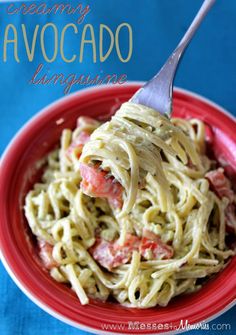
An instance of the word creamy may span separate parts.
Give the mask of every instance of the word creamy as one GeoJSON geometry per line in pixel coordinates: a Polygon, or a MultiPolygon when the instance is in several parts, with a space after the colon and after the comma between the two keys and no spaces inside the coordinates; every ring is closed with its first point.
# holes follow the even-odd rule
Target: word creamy
{"type": "Polygon", "coordinates": [[[27,28],[25,24],[22,24],[18,29],[12,24],[8,24],[5,29],[4,35],[3,52],[3,61],[7,63],[8,55],[8,46],[13,46],[14,56],[15,59],[19,64],[20,60],[18,49],[20,43],[24,45],[28,60],[31,62],[34,60],[36,46],[37,42],[40,43],[42,55],[45,61],[49,63],[54,62],[59,54],[64,62],[69,63],[79,60],[80,63],[83,62],[85,47],[91,49],[93,62],[96,63],[99,56],[100,62],[104,62],[109,56],[114,49],[120,61],[124,63],[129,61],[132,55],[133,47],[133,35],[131,26],[127,23],[121,23],[114,32],[107,26],[103,24],[99,24],[99,37],[97,42],[95,35],[95,31],[93,25],[87,24],[79,29],[76,24],[70,23],[63,27],[62,31],[60,32],[55,24],[51,23],[48,23],[42,26],[36,25],[32,30],[32,27],[27,28]],[[71,33],[78,36],[79,32],[81,35],[78,39],[78,44],[73,45],[74,49],[74,53],[72,50],[65,52],[66,40],[71,33]],[[33,30],[33,37],[29,38],[30,33],[33,30]],[[124,39],[124,34],[129,38],[124,39]],[[75,52],[79,49],[79,54],[75,52]],[[50,41],[50,45],[48,46],[48,41],[50,41]],[[105,49],[104,45],[106,45],[106,51],[105,49]]]}
{"type": "Polygon", "coordinates": [[[11,3],[7,8],[7,14],[12,15],[16,14],[29,15],[40,15],[59,14],[63,14],[72,15],[79,14],[79,18],[77,19],[77,23],[80,24],[83,22],[86,16],[90,11],[90,9],[89,5],[88,5],[84,7],[83,4],[79,3],[78,5],[74,7],[68,4],[59,4],[57,3],[53,5],[48,5],[44,2],[40,4],[33,3],[29,4],[30,5],[24,3],[22,4],[11,3]]]}

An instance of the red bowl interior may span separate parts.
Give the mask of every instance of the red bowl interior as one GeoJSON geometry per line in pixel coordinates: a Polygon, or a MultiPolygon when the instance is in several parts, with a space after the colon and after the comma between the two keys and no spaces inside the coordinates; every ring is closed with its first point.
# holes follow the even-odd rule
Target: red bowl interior
{"type": "MultiPolygon", "coordinates": [[[[40,171],[35,168],[35,163],[54,147],[58,142],[62,129],[66,127],[73,128],[79,115],[88,115],[100,119],[108,118],[123,102],[128,100],[139,87],[137,84],[110,87],[109,86],[85,90],[63,99],[48,107],[31,120],[14,139],[4,156],[1,165],[0,208],[0,246],[3,259],[18,283],[30,297],[42,307],[57,317],[76,326],[89,327],[88,330],[105,332],[104,327],[113,332],[121,333],[138,333],[135,329],[129,329],[128,322],[139,322],[147,325],[137,331],[142,334],[163,332],[163,329],[150,328],[147,324],[169,324],[165,329],[169,331],[175,329],[179,324],[181,319],[186,320],[191,324],[205,320],[217,314],[224,309],[236,299],[236,270],[236,256],[232,259],[224,270],[206,283],[200,291],[196,293],[174,298],[166,308],[157,307],[145,310],[129,309],[112,302],[104,303],[97,301],[92,301],[89,305],[81,306],[75,294],[65,285],[56,283],[41,266],[35,250],[33,238],[27,226],[23,213],[24,196],[34,182],[38,179],[40,171]],[[113,325],[122,323],[124,328],[120,330],[113,325]]],[[[210,137],[215,154],[223,161],[229,163],[226,168],[232,179],[236,177],[236,123],[218,107],[184,91],[176,90],[174,94],[174,115],[185,118],[196,117],[205,121],[212,128],[210,137]]]]}

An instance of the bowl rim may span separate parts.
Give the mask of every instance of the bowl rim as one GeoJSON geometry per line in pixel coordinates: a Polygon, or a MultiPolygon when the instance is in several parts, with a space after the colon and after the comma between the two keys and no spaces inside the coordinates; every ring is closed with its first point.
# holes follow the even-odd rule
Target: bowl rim
{"type": "MultiPolygon", "coordinates": [[[[48,313],[52,316],[61,321],[71,326],[81,329],[85,331],[89,331],[96,334],[124,334],[119,332],[112,332],[105,330],[99,330],[95,328],[88,326],[78,322],[73,321],[69,318],[59,313],[36,297],[30,290],[25,283],[24,283],[15,275],[14,271],[8,263],[5,257],[0,244],[0,258],[6,270],[15,283],[27,297],[43,310],[48,313]]],[[[75,97],[82,95],[87,91],[92,92],[106,90],[110,88],[115,86],[119,87],[121,85],[99,85],[101,86],[90,87],[82,89],[76,92],[70,94],[59,99],[43,108],[27,121],[18,131],[12,139],[4,151],[2,156],[0,165],[3,166],[4,162],[7,157],[8,153],[14,145],[17,140],[19,135],[36,119],[41,115],[47,111],[47,112],[53,108],[54,109],[58,106],[69,101],[75,97]]],[[[195,98],[209,105],[224,114],[228,117],[235,122],[236,118],[224,108],[208,99],[196,93],[178,87],[174,87],[174,89],[178,94],[178,92],[190,97],[195,98]]],[[[229,303],[223,308],[210,316],[206,319],[204,319],[204,323],[208,322],[216,318],[231,308],[236,304],[236,299],[229,303]]],[[[130,81],[123,85],[123,87],[135,86],[139,86],[145,83],[142,81],[130,81]]],[[[161,332],[155,334],[170,334],[175,333],[175,329],[170,331],[161,332]]],[[[187,331],[184,329],[178,332],[182,332],[187,331]]]]}
{"type": "MultiPolygon", "coordinates": [[[[124,333],[118,332],[112,332],[103,330],[99,330],[95,328],[90,327],[78,322],[75,322],[59,313],[55,312],[52,308],[49,307],[34,296],[21,281],[17,278],[5,259],[0,249],[0,259],[10,277],[20,290],[34,303],[40,308],[51,316],[64,323],[71,326],[84,331],[88,331],[94,334],[102,335],[106,334],[111,335],[124,335],[124,333]]],[[[191,326],[202,323],[208,323],[213,320],[222,315],[236,305],[236,300],[234,300],[218,312],[214,313],[203,321],[191,324],[191,326]]],[[[175,330],[169,331],[156,333],[152,333],[152,335],[159,335],[176,334],[175,330]]],[[[178,333],[182,333],[188,331],[184,329],[178,331],[178,333]]]]}

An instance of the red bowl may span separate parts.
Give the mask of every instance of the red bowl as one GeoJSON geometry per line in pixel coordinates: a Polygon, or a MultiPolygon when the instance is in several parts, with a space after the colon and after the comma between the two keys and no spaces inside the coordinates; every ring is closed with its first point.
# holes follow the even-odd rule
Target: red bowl
{"type": "MultiPolygon", "coordinates": [[[[136,333],[145,334],[153,334],[167,332],[174,332],[183,323],[194,324],[215,317],[233,305],[236,299],[236,256],[232,259],[224,270],[206,283],[200,291],[196,293],[175,298],[165,308],[157,307],[145,310],[129,309],[112,302],[91,301],[89,305],[82,306],[72,290],[62,284],[56,283],[46,271],[42,269],[34,246],[34,240],[30,232],[23,214],[24,196],[39,176],[40,172],[36,167],[36,162],[47,154],[58,142],[62,129],[66,127],[73,128],[79,115],[87,115],[101,119],[108,118],[123,102],[128,100],[140,86],[140,82],[126,85],[118,86],[108,86],[83,90],[60,100],[46,108],[29,121],[26,125],[16,136],[6,151],[2,159],[1,166],[0,207],[0,238],[1,258],[7,270],[16,283],[30,299],[53,316],[71,325],[99,334],[109,333],[132,334],[136,333]]],[[[233,179],[236,174],[236,121],[221,108],[205,99],[186,91],[176,89],[174,93],[174,115],[186,118],[191,117],[196,117],[203,120],[212,127],[211,137],[212,147],[215,153],[224,163],[228,162],[227,170],[233,179]]]]}

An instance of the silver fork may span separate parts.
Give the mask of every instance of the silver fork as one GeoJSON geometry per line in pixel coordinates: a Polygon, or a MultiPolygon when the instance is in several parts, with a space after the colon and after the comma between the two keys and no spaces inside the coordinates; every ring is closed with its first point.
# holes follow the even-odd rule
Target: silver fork
{"type": "Polygon", "coordinates": [[[152,108],[169,117],[171,116],[172,109],[172,105],[173,83],[176,72],[180,59],[182,55],[202,21],[216,0],[205,0],[190,26],[182,39],[174,51],[167,60],[167,61],[158,73],[141,88],[135,94],[130,100],[132,102],[144,105],[152,108]]]}

